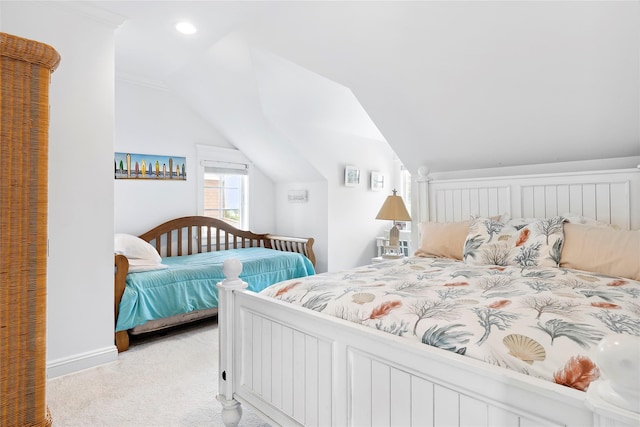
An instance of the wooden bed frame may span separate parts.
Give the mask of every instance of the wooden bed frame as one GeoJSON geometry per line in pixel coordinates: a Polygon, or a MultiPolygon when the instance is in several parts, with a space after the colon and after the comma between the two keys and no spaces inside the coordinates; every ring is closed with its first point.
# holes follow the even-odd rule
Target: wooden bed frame
{"type": "MultiPolygon", "coordinates": [[[[612,376],[594,382],[586,393],[421,344],[409,342],[399,337],[250,292],[238,277],[242,267],[238,260],[227,260],[223,269],[227,279],[219,284],[219,400],[223,407],[222,417],[226,426],[238,425],[241,415],[241,403],[249,405],[274,424],[316,426],[400,425],[407,426],[589,426],[628,427],[640,425],[640,390],[631,390],[630,406],[626,409],[611,403],[612,376]]],[[[472,213],[487,215],[511,212],[512,217],[541,217],[570,212],[609,222],[625,229],[640,229],[640,169],[441,181],[429,181],[426,177],[418,182],[420,220],[446,220],[465,219],[472,213]]],[[[632,365],[631,375],[640,375],[640,358],[633,354],[617,354],[620,364],[632,365]]]]}
{"type": "MultiPolygon", "coordinates": [[[[262,247],[280,251],[300,253],[308,258],[314,266],[316,261],[313,249],[314,238],[301,238],[280,236],[268,234],[257,234],[250,231],[240,230],[225,222],[217,219],[201,216],[187,216],[168,221],[142,234],[140,238],[154,245],[159,254],[163,257],[179,256],[207,252],[254,247],[262,247]]],[[[129,266],[127,258],[123,255],[115,254],[114,292],[115,320],[117,325],[120,302],[126,286],[126,278],[129,266]]],[[[217,307],[190,315],[178,316],[174,318],[164,319],[161,325],[139,329],[140,332],[133,331],[134,334],[168,327],[217,314],[217,307]]],[[[119,352],[127,350],[129,346],[129,331],[115,332],[115,342],[119,352]]]]}

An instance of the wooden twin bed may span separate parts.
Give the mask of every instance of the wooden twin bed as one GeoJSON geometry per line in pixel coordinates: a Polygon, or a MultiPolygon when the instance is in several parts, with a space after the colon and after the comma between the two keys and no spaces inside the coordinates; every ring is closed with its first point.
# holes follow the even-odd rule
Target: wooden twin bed
{"type": "MultiPolygon", "coordinates": [[[[116,330],[115,341],[119,352],[129,348],[129,334],[139,334],[169,327],[217,314],[217,300],[216,283],[224,278],[222,271],[222,262],[229,256],[237,257],[246,255],[245,260],[255,265],[256,271],[254,278],[259,289],[272,282],[273,278],[281,280],[314,273],[315,257],[313,250],[314,238],[298,238],[255,233],[238,229],[218,219],[200,216],[188,216],[168,221],[138,236],[140,240],[151,244],[141,250],[153,252],[152,246],[164,263],[155,268],[130,274],[130,264],[138,260],[121,253],[115,253],[115,312],[116,326],[123,330],[116,330]],[[131,290],[138,280],[151,280],[153,286],[166,287],[168,282],[177,287],[177,295],[171,294],[166,297],[176,303],[163,312],[157,309],[158,301],[151,299],[150,308],[143,310],[138,306],[143,305],[143,289],[136,291],[131,290]],[[130,320],[124,324],[121,308],[130,308],[130,320]],[[187,270],[187,279],[176,279],[178,269],[187,270]],[[193,288],[199,288],[204,295],[196,294],[193,288]],[[199,276],[194,277],[190,272],[198,270],[199,276]]],[[[140,247],[135,236],[124,236],[140,247]]],[[[141,282],[142,288],[151,286],[146,282],[141,282]]]]}
{"type": "Polygon", "coordinates": [[[225,425],[238,425],[242,404],[249,405],[275,425],[334,426],[388,425],[417,426],[596,426],[623,427],[640,426],[640,239],[640,216],[640,169],[448,180],[417,179],[418,215],[412,226],[422,226],[418,256],[282,282],[257,293],[246,290],[246,284],[238,277],[244,265],[238,260],[225,260],[225,280],[220,284],[219,327],[219,394],[225,425]],[[505,244],[510,251],[499,253],[505,244]]]}

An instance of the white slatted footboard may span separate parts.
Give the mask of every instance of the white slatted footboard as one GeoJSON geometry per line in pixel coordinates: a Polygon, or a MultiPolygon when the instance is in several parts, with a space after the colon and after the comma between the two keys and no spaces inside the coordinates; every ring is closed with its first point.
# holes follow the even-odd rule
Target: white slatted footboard
{"type": "Polygon", "coordinates": [[[237,393],[268,413],[261,405],[265,403],[278,409],[286,418],[279,420],[281,424],[288,424],[294,420],[303,425],[310,426],[324,426],[331,425],[332,404],[331,400],[332,386],[332,341],[322,337],[312,336],[292,327],[267,318],[255,312],[242,308],[240,314],[240,323],[243,327],[241,365],[241,374],[237,379],[239,386],[237,393]]]}
{"type": "Polygon", "coordinates": [[[220,284],[221,313],[234,314],[229,318],[220,318],[220,400],[226,408],[225,425],[237,425],[240,418],[238,402],[249,405],[276,425],[331,426],[560,426],[599,426],[632,427],[640,421],[636,414],[629,412],[629,417],[603,412],[596,416],[588,406],[586,393],[520,374],[439,349],[424,345],[246,291],[238,290],[237,283],[231,280],[232,289],[220,284]]]}

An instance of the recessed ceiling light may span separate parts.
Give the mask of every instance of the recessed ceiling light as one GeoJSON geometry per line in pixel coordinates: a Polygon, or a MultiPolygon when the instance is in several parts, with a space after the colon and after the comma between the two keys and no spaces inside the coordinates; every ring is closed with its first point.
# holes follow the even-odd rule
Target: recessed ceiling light
{"type": "Polygon", "coordinates": [[[176,30],[184,34],[192,34],[196,33],[197,30],[195,26],[189,22],[183,21],[185,22],[180,22],[175,25],[176,30]]]}

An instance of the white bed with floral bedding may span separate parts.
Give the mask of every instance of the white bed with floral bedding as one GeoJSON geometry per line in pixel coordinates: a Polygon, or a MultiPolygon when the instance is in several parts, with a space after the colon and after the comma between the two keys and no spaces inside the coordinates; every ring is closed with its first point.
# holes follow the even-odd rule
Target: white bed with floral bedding
{"type": "Polygon", "coordinates": [[[263,293],[268,296],[419,342],[585,391],[592,380],[599,378],[599,371],[595,361],[597,357],[597,345],[604,336],[613,333],[626,333],[640,336],[640,282],[582,271],[547,267],[492,266],[474,265],[451,259],[412,257],[363,267],[344,272],[323,274],[305,279],[290,280],[267,288],[263,293]]]}
{"type": "MultiPolygon", "coordinates": [[[[242,282],[233,280],[235,266],[229,265],[226,283],[221,283],[221,309],[220,400],[224,406],[227,426],[239,421],[239,401],[252,406],[277,425],[469,425],[640,426],[640,231],[627,230],[640,221],[637,210],[640,176],[636,169],[621,172],[534,177],[508,178],[509,191],[499,191],[495,207],[457,221],[421,221],[421,245],[413,257],[277,283],[256,295],[242,290],[242,282]],[[546,218],[535,218],[536,207],[525,211],[527,188],[544,185],[545,203],[557,205],[546,218]],[[566,186],[569,190],[573,214],[559,214],[566,206],[555,195],[566,186]],[[590,217],[589,186],[597,188],[593,199],[599,213],[590,217]],[[608,352],[609,346],[627,350],[608,352]],[[557,193],[548,198],[549,186],[557,193]],[[580,196],[571,193],[579,186],[580,196]],[[502,193],[510,200],[500,202],[502,193]]],[[[428,210],[437,219],[439,191],[487,192],[489,180],[484,181],[431,183],[428,210]]]]}

